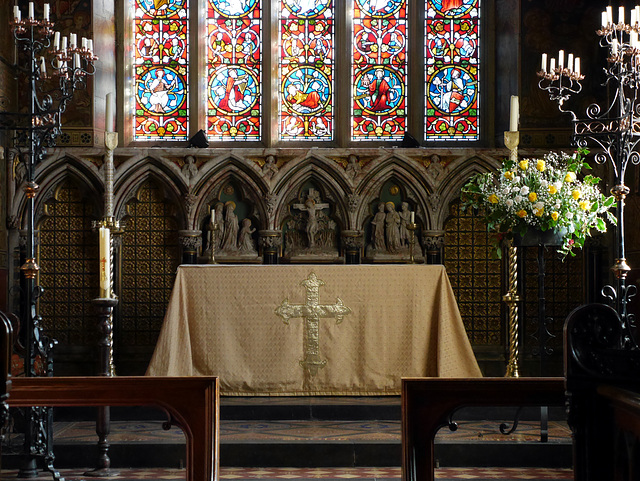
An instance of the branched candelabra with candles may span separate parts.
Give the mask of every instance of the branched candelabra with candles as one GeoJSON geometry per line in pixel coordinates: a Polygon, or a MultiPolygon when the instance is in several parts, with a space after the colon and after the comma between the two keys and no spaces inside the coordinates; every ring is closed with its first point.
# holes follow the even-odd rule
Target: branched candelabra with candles
{"type": "Polygon", "coordinates": [[[570,55],[568,65],[564,66],[564,51],[559,51],[558,68],[553,58],[548,70],[546,63],[546,53],[542,57],[542,70],[538,72],[540,88],[548,92],[551,100],[557,101],[560,110],[571,114],[573,127],[572,142],[579,147],[595,146],[603,150],[596,153],[595,159],[598,164],[608,163],[613,167],[614,185],[611,191],[617,202],[617,218],[615,252],[615,262],[611,269],[615,278],[615,286],[608,285],[603,288],[603,294],[615,308],[620,317],[624,334],[620,342],[620,347],[638,349],[638,344],[631,332],[634,320],[627,308],[629,300],[637,293],[636,285],[627,285],[627,276],[630,270],[625,255],[624,211],[625,199],[630,190],[625,184],[625,174],[629,161],[636,166],[640,161],[638,146],[640,139],[640,100],[637,95],[640,85],[640,44],[637,39],[640,28],[640,5],[631,10],[630,23],[626,23],[624,6],[618,8],[618,23],[613,23],[613,8],[609,6],[602,13],[602,28],[596,31],[600,38],[600,45],[608,50],[605,84],[611,89],[611,103],[604,109],[597,104],[591,104],[586,110],[586,117],[580,119],[574,112],[563,109],[563,103],[582,88],[580,82],[584,77],[580,72],[580,63],[570,55]]]}
{"type": "MultiPolygon", "coordinates": [[[[27,18],[22,18],[20,7],[14,6],[11,28],[18,50],[18,65],[14,66],[17,72],[25,78],[27,89],[20,103],[24,108],[16,112],[0,112],[0,129],[14,132],[14,144],[25,167],[26,175],[24,188],[27,201],[26,222],[27,232],[25,262],[21,267],[23,277],[21,303],[21,341],[25,349],[24,372],[26,376],[44,375],[36,365],[44,360],[46,364],[46,375],[52,375],[52,349],[55,343],[43,335],[37,300],[44,290],[35,284],[39,267],[36,263],[34,214],[35,198],[39,189],[35,176],[36,165],[42,160],[48,148],[55,146],[55,141],[61,130],[61,117],[76,90],[85,88],[88,76],[95,74],[94,63],[97,59],[93,52],[92,41],[84,38],[78,46],[76,34],[71,34],[69,39],[54,30],[54,24],[50,20],[49,4],[44,5],[42,18],[35,18],[34,3],[29,1],[27,18]]],[[[33,408],[26,412],[26,427],[24,447],[26,460],[20,471],[20,477],[37,477],[37,458],[44,458],[46,468],[56,480],[61,478],[53,467],[51,409],[33,408]]]]}

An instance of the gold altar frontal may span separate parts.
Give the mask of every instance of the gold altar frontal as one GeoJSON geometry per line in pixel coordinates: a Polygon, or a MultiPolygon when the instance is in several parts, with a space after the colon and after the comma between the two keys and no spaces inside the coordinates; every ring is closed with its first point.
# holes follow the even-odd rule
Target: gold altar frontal
{"type": "Polygon", "coordinates": [[[481,374],[465,331],[445,269],[440,265],[263,265],[242,266],[212,265],[184,265],[179,267],[162,329],[147,374],[158,376],[219,376],[222,395],[400,395],[400,377],[477,377],[481,374]]]}

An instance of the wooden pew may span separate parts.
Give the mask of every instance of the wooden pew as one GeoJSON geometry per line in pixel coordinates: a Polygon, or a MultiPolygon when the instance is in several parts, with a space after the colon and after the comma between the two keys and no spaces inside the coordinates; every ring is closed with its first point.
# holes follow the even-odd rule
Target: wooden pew
{"type": "Polygon", "coordinates": [[[402,477],[403,481],[434,481],[435,458],[434,453],[434,439],[439,429],[448,425],[450,416],[453,412],[462,407],[481,406],[563,406],[565,402],[564,378],[402,378],[402,477]]]}
{"type": "Polygon", "coordinates": [[[219,468],[219,383],[217,377],[37,377],[33,378],[13,378],[11,393],[8,402],[11,407],[41,406],[153,406],[161,408],[168,414],[170,423],[181,428],[186,436],[186,461],[187,481],[217,481],[219,468]]]}

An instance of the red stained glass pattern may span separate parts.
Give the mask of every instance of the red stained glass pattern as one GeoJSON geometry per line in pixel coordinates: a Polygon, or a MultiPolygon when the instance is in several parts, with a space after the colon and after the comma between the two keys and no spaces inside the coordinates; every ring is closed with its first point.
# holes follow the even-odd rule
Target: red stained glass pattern
{"type": "Polygon", "coordinates": [[[159,141],[164,140],[186,140],[188,136],[188,15],[187,0],[134,0],[134,101],[134,139],[159,141]]]}
{"type": "Polygon", "coordinates": [[[282,0],[279,15],[279,104],[280,140],[329,141],[333,139],[334,105],[333,93],[334,85],[334,31],[333,0],[282,0]]]}
{"type": "Polygon", "coordinates": [[[406,0],[353,0],[354,19],[353,23],[354,35],[352,65],[352,132],[353,140],[401,140],[406,130],[407,33],[406,0]]]}
{"type": "Polygon", "coordinates": [[[479,139],[479,34],[480,0],[426,0],[425,32],[426,87],[425,108],[425,138],[429,141],[474,141],[479,139]]]}
{"type": "Polygon", "coordinates": [[[207,27],[208,73],[207,93],[208,135],[211,140],[256,140],[261,140],[261,105],[262,25],[260,0],[209,0],[207,27]]]}

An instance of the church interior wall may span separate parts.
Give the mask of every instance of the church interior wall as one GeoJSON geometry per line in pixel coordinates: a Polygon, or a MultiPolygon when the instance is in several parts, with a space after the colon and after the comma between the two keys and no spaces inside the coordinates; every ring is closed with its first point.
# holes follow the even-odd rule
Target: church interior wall
{"type": "MultiPolygon", "coordinates": [[[[121,135],[122,145],[115,150],[115,216],[125,227],[117,243],[116,291],[122,297],[115,316],[116,364],[121,374],[143,374],[158,334],[176,266],[185,259],[185,252],[195,252],[198,263],[209,262],[211,239],[208,227],[215,204],[233,205],[239,223],[249,219],[249,236],[242,254],[236,246],[218,246],[218,262],[260,262],[276,236],[279,262],[345,262],[347,248],[356,250],[360,262],[406,262],[407,252],[379,255],[366,248],[372,244],[372,221],[379,203],[408,203],[419,225],[416,247],[421,262],[438,261],[446,265],[458,296],[474,296],[473,291],[483,292],[486,303],[477,319],[466,310],[463,314],[475,351],[485,374],[501,375],[504,368],[506,327],[504,306],[494,297],[505,293],[502,263],[490,259],[490,238],[470,213],[461,213],[457,206],[461,187],[473,173],[491,171],[508,153],[502,142],[502,132],[507,129],[510,94],[521,94],[521,156],[537,156],[551,148],[569,148],[568,121],[538,88],[535,72],[540,49],[553,51],[557,42],[572,46],[576,37],[557,33],[569,25],[573,31],[601,8],[583,0],[577,0],[582,7],[551,20],[539,2],[486,1],[485,81],[484,136],[480,143],[403,148],[398,146],[316,147],[253,146],[198,148],[130,143],[121,135]],[[307,199],[325,207],[315,210],[322,218],[322,245],[310,246],[295,217],[308,215],[307,199]],[[481,239],[472,249],[465,239],[481,239]],[[161,247],[162,257],[152,257],[161,247]]],[[[62,241],[76,245],[49,263],[41,262],[45,280],[60,299],[42,299],[45,312],[57,312],[48,326],[62,337],[56,353],[57,374],[88,374],[92,368],[92,336],[77,330],[92,329],[90,310],[72,314],[61,305],[77,307],[90,300],[92,288],[97,293],[97,256],[97,236],[90,223],[102,219],[102,198],[104,194],[104,96],[115,89],[126,73],[115,43],[125,41],[126,35],[116,29],[113,19],[124,14],[104,0],[86,10],[86,2],[60,13],[63,30],[93,31],[101,62],[91,88],[84,92],[65,113],[65,127],[57,145],[35,171],[43,192],[37,199],[37,223],[46,235],[46,248],[56,250],[62,241]],[[83,259],[81,288],[68,277],[66,287],[56,287],[51,272],[61,275],[74,254],[83,259]],[[55,203],[80,209],[83,202],[94,207],[62,215],[52,207],[55,203]],[[66,217],[80,222],[81,230],[58,226],[52,220],[66,217]],[[63,192],[81,196],[70,201],[55,200],[63,192]]],[[[13,155],[8,138],[0,138],[7,149],[4,158],[0,157],[0,185],[5,193],[0,200],[0,309],[17,312],[19,301],[19,268],[25,201],[19,170],[20,160],[13,155]]],[[[607,238],[586,253],[563,264],[551,259],[553,276],[575,282],[595,269],[607,273],[608,258],[593,266],[587,260],[606,249],[607,238]]],[[[9,67],[0,61],[0,108],[9,109],[18,99],[9,67]]],[[[558,287],[557,310],[552,313],[560,319],[592,293],[564,291],[558,287]]],[[[626,215],[632,216],[639,211],[637,175],[626,215]]],[[[630,265],[640,265],[640,242],[629,242],[630,265]]],[[[6,30],[0,48],[3,59],[13,56],[6,30]]],[[[581,45],[594,42],[586,26],[578,39],[581,45]]],[[[630,223],[629,240],[638,239],[640,226],[630,223]]],[[[464,312],[476,298],[458,299],[464,312]]],[[[0,7],[0,20],[9,18],[9,5],[0,7]]],[[[586,85],[587,98],[594,98],[597,86],[586,85]]],[[[531,341],[524,349],[529,360],[534,355],[531,341]]],[[[117,112],[125,107],[118,95],[117,112]]],[[[119,116],[117,125],[120,130],[125,121],[119,116]]],[[[529,301],[537,294],[530,290],[529,301]]]]}

